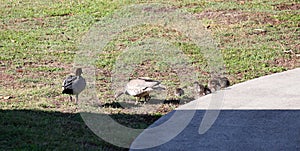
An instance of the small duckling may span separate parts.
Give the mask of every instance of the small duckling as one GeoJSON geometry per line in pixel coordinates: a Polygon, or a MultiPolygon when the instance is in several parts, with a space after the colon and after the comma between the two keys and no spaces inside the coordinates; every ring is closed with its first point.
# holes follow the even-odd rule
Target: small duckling
{"type": "Polygon", "coordinates": [[[211,91],[207,86],[202,86],[204,85],[197,83],[199,82],[194,82],[193,86],[194,84],[194,89],[197,95],[202,96],[206,95],[212,92],[211,91]]]}
{"type": "Polygon", "coordinates": [[[194,89],[196,93],[196,94],[201,96],[205,95],[205,87],[201,84],[197,82],[193,82],[195,83],[192,85],[194,85],[194,89]]]}
{"type": "Polygon", "coordinates": [[[217,91],[221,89],[221,85],[219,81],[220,80],[214,79],[213,79],[209,81],[208,84],[208,88],[209,88],[211,92],[213,92],[217,91]]]}
{"type": "Polygon", "coordinates": [[[219,77],[218,79],[221,86],[221,88],[225,88],[230,86],[230,82],[228,78],[226,77],[219,77]]]}
{"type": "Polygon", "coordinates": [[[184,95],[184,90],[181,88],[176,88],[174,92],[174,94],[176,97],[180,97],[180,96],[184,95]]]}
{"type": "Polygon", "coordinates": [[[217,77],[213,78],[213,79],[209,81],[208,86],[209,89],[213,92],[217,91],[219,90],[230,86],[230,82],[228,78],[226,77],[217,77]]]}

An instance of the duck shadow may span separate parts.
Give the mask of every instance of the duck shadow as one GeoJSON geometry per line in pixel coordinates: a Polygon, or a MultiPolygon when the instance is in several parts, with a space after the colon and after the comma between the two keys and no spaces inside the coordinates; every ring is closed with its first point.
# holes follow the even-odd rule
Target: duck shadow
{"type": "Polygon", "coordinates": [[[120,109],[130,108],[138,106],[138,105],[133,104],[135,103],[127,102],[120,102],[114,101],[112,102],[106,103],[102,105],[101,106],[101,107],[108,108],[122,108],[120,109]]]}
{"type": "Polygon", "coordinates": [[[180,104],[180,100],[178,99],[172,99],[168,100],[164,100],[163,103],[164,104],[177,104],[175,105],[180,104]]]}
{"type": "Polygon", "coordinates": [[[163,99],[159,99],[153,98],[148,101],[139,101],[137,104],[136,101],[131,99],[127,100],[119,101],[115,101],[107,103],[100,105],[100,107],[107,108],[120,108],[120,109],[142,107],[140,106],[148,105],[152,105],[169,104],[180,105],[188,103],[196,99],[193,99],[195,98],[185,96],[180,98],[163,99]]]}
{"type": "Polygon", "coordinates": [[[111,103],[106,103],[102,105],[101,106],[101,107],[108,108],[123,108],[121,109],[125,108],[118,102],[109,102],[111,103]]]}
{"type": "Polygon", "coordinates": [[[181,98],[174,98],[162,100],[158,99],[153,99],[145,103],[150,104],[174,104],[178,105],[185,104],[194,100],[196,99],[189,97],[183,97],[181,98]]]}

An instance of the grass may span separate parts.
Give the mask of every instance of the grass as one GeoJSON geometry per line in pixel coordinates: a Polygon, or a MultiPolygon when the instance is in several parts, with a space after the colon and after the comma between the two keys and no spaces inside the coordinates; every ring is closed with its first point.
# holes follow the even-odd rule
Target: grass
{"type": "MultiPolygon", "coordinates": [[[[72,70],[75,55],[79,50],[78,46],[87,31],[98,21],[103,17],[111,14],[117,9],[125,5],[140,3],[144,3],[148,1],[94,1],[90,0],[84,1],[34,1],[2,0],[0,4],[0,97],[1,128],[0,147],[5,150],[100,150],[115,150],[122,149],[107,143],[100,139],[87,128],[79,116],[79,110],[73,102],[69,102],[69,97],[61,94],[61,82],[72,70]]],[[[296,55],[300,53],[299,26],[299,0],[279,0],[263,1],[259,0],[245,1],[215,0],[213,1],[151,1],[169,4],[176,8],[185,9],[197,17],[212,34],[223,57],[227,75],[234,85],[238,83],[258,77],[299,67],[299,59],[296,55]]],[[[189,62],[199,74],[198,79],[206,83],[210,75],[207,65],[207,61],[196,46],[179,32],[152,25],[144,25],[127,29],[107,45],[104,52],[98,55],[96,63],[97,95],[101,103],[112,103],[111,80],[110,76],[117,58],[125,48],[138,45],[141,40],[148,38],[163,38],[172,43],[175,47],[180,49],[190,58],[189,62]]],[[[178,106],[177,104],[165,104],[159,103],[139,106],[144,113],[137,113],[129,108],[121,108],[109,106],[104,108],[105,114],[109,114],[119,120],[124,125],[136,128],[145,128],[161,116],[178,106]],[[151,106],[151,110],[146,109],[151,106]]],[[[171,89],[167,91],[167,99],[172,99],[172,92],[175,87],[180,85],[176,72],[167,65],[157,61],[147,60],[131,73],[131,77],[148,76],[161,80],[171,89]]]]}
{"type": "Polygon", "coordinates": [[[78,113],[64,113],[51,111],[29,110],[0,110],[1,120],[1,130],[0,143],[1,149],[10,150],[125,150],[122,148],[115,147],[107,143],[95,135],[93,133],[84,123],[78,113]]]}

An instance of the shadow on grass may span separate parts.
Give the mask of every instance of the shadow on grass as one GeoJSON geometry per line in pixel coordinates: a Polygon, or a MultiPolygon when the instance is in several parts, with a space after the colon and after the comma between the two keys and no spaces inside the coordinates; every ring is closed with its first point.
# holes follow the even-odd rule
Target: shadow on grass
{"type": "MultiPolygon", "coordinates": [[[[2,150],[37,150],[129,150],[127,149],[114,146],[104,141],[94,134],[86,125],[83,121],[79,113],[67,113],[32,110],[0,110],[0,145],[2,150]]],[[[161,116],[142,115],[132,114],[134,115],[122,114],[115,114],[110,116],[125,126],[137,128],[145,128],[147,127],[161,116]]]]}
{"type": "Polygon", "coordinates": [[[169,99],[171,100],[166,100],[162,103],[165,104],[180,104],[180,100],[178,99],[169,99]]]}
{"type": "Polygon", "coordinates": [[[106,103],[100,106],[103,107],[109,108],[107,107],[116,108],[120,108],[124,109],[124,107],[118,102],[112,102],[110,103],[106,103]]]}
{"type": "MultiPolygon", "coordinates": [[[[167,100],[151,99],[151,100],[146,102],[146,104],[185,104],[194,100],[196,99],[189,97],[184,97],[182,98],[172,98],[167,100]]],[[[141,101],[139,101],[143,103],[145,102],[141,101]]]]}

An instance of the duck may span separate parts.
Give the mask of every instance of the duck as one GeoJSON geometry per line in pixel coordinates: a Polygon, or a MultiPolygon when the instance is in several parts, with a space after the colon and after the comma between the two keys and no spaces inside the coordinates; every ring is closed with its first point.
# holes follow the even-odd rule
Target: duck
{"type": "Polygon", "coordinates": [[[146,103],[148,101],[151,99],[150,94],[152,91],[156,90],[160,91],[162,90],[166,90],[166,86],[162,85],[160,81],[154,80],[148,77],[138,77],[138,78],[130,80],[122,91],[117,92],[114,97],[116,99],[122,95],[124,94],[136,97],[136,105],[143,97],[146,103]]]}
{"type": "Polygon", "coordinates": [[[230,82],[228,78],[226,77],[214,77],[214,78],[210,80],[208,84],[208,88],[213,92],[217,91],[221,89],[223,89],[230,86],[230,82]]]}
{"type": "Polygon", "coordinates": [[[211,91],[212,93],[217,91],[221,89],[221,87],[220,83],[218,79],[211,79],[208,83],[208,87],[211,91]]]}
{"type": "Polygon", "coordinates": [[[78,95],[85,89],[86,85],[86,80],[80,75],[84,72],[82,72],[82,68],[77,68],[75,74],[76,75],[71,75],[67,76],[67,77],[63,82],[62,89],[62,94],[69,94],[70,96],[70,100],[72,103],[72,95],[75,95],[75,104],[79,103],[78,102],[78,95]]]}
{"type": "Polygon", "coordinates": [[[194,89],[197,95],[199,96],[203,96],[208,94],[212,92],[211,91],[208,87],[203,85],[196,81],[196,82],[193,83],[194,87],[194,89]]]}
{"type": "Polygon", "coordinates": [[[226,77],[220,77],[218,78],[221,88],[225,88],[230,86],[230,82],[228,78],[226,77]]]}
{"type": "Polygon", "coordinates": [[[184,94],[184,90],[181,88],[176,88],[174,92],[174,95],[177,97],[183,96],[184,94]]]}

